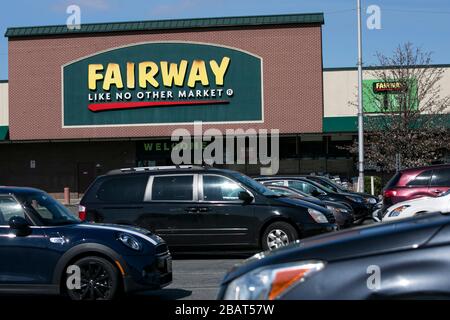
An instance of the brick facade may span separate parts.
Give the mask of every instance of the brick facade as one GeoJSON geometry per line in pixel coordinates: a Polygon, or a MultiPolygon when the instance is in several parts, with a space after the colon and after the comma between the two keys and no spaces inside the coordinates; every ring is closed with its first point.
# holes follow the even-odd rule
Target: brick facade
{"type": "MultiPolygon", "coordinates": [[[[177,126],[143,126],[104,128],[62,128],[61,117],[61,66],[71,61],[97,52],[135,43],[158,41],[188,41],[210,43],[238,48],[263,57],[264,123],[254,124],[213,125],[220,129],[252,128],[279,129],[281,133],[318,133],[322,131],[323,106],[321,29],[320,25],[300,25],[296,26],[249,27],[220,29],[190,30],[81,35],[77,36],[70,35],[24,38],[9,38],[9,103],[11,107],[9,112],[10,140],[41,140],[150,137],[158,137],[169,136],[177,126]]],[[[211,126],[204,125],[204,130],[211,126]]]]}

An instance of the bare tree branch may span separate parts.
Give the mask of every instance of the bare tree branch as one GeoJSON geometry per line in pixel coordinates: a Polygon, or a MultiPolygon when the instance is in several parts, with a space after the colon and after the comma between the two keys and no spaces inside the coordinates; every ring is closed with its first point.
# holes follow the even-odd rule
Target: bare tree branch
{"type": "MultiPolygon", "coordinates": [[[[377,111],[367,110],[367,100],[364,104],[365,116],[365,157],[368,167],[377,167],[384,171],[394,171],[396,155],[400,156],[402,167],[409,167],[429,164],[441,158],[446,150],[450,150],[450,135],[448,122],[450,118],[448,111],[450,104],[450,96],[441,97],[441,83],[445,70],[439,67],[432,67],[432,52],[426,52],[410,43],[405,43],[397,47],[390,57],[380,53],[375,54],[379,65],[367,72],[370,78],[383,83],[396,85],[401,84],[401,89],[383,92],[374,92],[373,88],[365,86],[363,89],[377,107],[377,111]]],[[[357,155],[357,142],[351,146],[345,148],[357,155]]],[[[351,101],[349,105],[356,106],[355,102],[351,101]]]]}

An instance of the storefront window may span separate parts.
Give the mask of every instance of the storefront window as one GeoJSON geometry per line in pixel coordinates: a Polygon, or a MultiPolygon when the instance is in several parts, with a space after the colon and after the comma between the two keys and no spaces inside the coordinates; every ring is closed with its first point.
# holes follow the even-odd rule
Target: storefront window
{"type": "Polygon", "coordinates": [[[325,148],[325,144],[322,136],[304,136],[306,137],[301,137],[300,148],[300,152],[301,158],[314,159],[321,158],[326,156],[325,148]]]}
{"type": "Polygon", "coordinates": [[[291,158],[295,158],[298,156],[297,153],[297,138],[295,137],[280,137],[280,146],[279,150],[281,159],[291,158]]]}

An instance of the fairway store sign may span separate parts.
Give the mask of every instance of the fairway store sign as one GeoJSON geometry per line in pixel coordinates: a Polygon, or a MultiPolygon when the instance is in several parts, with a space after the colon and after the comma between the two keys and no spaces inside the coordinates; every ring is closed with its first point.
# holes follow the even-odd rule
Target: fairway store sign
{"type": "Polygon", "coordinates": [[[399,81],[395,81],[379,82],[377,81],[372,84],[374,94],[375,93],[398,93],[407,91],[407,87],[406,83],[399,81]]]}
{"type": "Polygon", "coordinates": [[[140,125],[144,124],[155,125],[190,123],[199,120],[206,122],[263,122],[262,81],[262,58],[238,49],[209,44],[174,42],[163,43],[146,43],[117,48],[86,57],[63,66],[62,70],[63,86],[63,127],[91,126],[140,125]]]}
{"type": "Polygon", "coordinates": [[[417,99],[418,87],[417,80],[413,79],[409,79],[408,81],[385,81],[374,79],[365,79],[363,82],[363,96],[364,112],[369,113],[376,113],[393,112],[400,109],[400,103],[405,95],[412,101],[410,105],[412,109],[417,110],[418,106],[418,97],[417,99]]]}

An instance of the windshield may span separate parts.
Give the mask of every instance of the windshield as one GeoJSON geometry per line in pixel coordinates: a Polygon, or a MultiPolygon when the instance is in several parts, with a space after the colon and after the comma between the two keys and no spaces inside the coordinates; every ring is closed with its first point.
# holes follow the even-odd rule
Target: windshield
{"type": "Polygon", "coordinates": [[[335,193],[335,191],[329,188],[328,187],[314,181],[308,180],[307,181],[303,180],[302,180],[303,182],[308,183],[314,186],[319,189],[328,193],[335,193]]]}
{"type": "Polygon", "coordinates": [[[20,198],[24,207],[32,214],[38,218],[44,225],[49,226],[55,226],[60,225],[80,223],[80,221],[64,206],[49,195],[45,193],[34,193],[30,194],[26,194],[20,195],[20,198]]]}
{"type": "Polygon", "coordinates": [[[279,196],[282,197],[287,196],[291,196],[294,195],[281,190],[273,189],[271,187],[270,191],[271,190],[279,196]]]}
{"type": "Polygon", "coordinates": [[[288,196],[303,197],[309,197],[311,196],[297,189],[293,190],[272,185],[269,184],[267,187],[271,190],[282,195],[288,196]]]}
{"type": "Polygon", "coordinates": [[[328,178],[324,177],[322,177],[322,181],[325,186],[333,190],[334,191],[347,191],[347,190],[333,181],[328,178]]]}
{"type": "Polygon", "coordinates": [[[241,183],[249,187],[250,187],[259,193],[265,195],[263,196],[275,197],[279,197],[279,195],[262,184],[251,178],[243,174],[235,172],[234,173],[233,171],[232,176],[241,183]]]}

